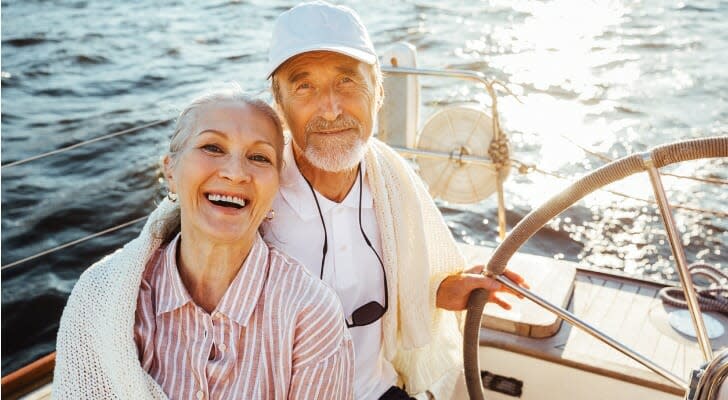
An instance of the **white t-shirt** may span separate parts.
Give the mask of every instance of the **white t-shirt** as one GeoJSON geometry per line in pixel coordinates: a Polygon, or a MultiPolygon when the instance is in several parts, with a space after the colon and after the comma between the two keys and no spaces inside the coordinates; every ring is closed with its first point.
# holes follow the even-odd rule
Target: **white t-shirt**
{"type": "MultiPolygon", "coordinates": [[[[328,247],[324,268],[323,281],[337,292],[347,318],[356,309],[373,300],[384,305],[384,280],[382,268],[376,256],[363,237],[359,225],[359,178],[341,204],[331,201],[320,194],[316,193],[326,227],[328,247]]],[[[278,248],[304,265],[316,277],[320,277],[324,240],[324,228],[311,190],[297,167],[289,144],[285,148],[280,190],[273,203],[275,218],[263,224],[264,239],[267,243],[278,248]]],[[[392,365],[383,357],[381,319],[369,325],[350,328],[355,354],[355,371],[354,394],[356,399],[377,399],[388,389],[397,383],[397,375],[392,365]]],[[[370,189],[367,183],[365,166],[362,161],[362,199],[361,204],[362,226],[378,255],[382,255],[380,232],[376,221],[370,189]]]]}

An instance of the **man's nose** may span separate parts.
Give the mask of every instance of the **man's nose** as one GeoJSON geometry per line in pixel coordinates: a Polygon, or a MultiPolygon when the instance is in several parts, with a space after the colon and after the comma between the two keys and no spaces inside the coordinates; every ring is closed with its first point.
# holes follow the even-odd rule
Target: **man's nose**
{"type": "Polygon", "coordinates": [[[341,102],[339,96],[333,88],[323,92],[320,97],[319,102],[321,116],[325,119],[331,121],[336,120],[340,116],[341,112],[341,102]]]}
{"type": "Polygon", "coordinates": [[[224,162],[220,169],[220,176],[234,183],[249,182],[251,177],[247,160],[244,156],[234,156],[230,155],[224,162]]]}

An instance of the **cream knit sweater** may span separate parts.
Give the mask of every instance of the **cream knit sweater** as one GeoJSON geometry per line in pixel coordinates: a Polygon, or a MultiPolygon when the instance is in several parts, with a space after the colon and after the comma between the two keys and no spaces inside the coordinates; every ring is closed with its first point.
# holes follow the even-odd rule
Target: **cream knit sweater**
{"type": "Polygon", "coordinates": [[[429,390],[438,399],[450,398],[462,369],[462,334],[456,313],[436,308],[436,293],[440,283],[446,276],[463,270],[465,262],[440,212],[417,174],[395,151],[377,139],[372,139],[366,158],[367,172],[381,235],[384,263],[388,281],[390,306],[382,321],[385,357],[392,362],[409,393],[414,394],[429,390]]]}
{"type": "MultiPolygon", "coordinates": [[[[441,281],[449,274],[461,271],[465,263],[441,215],[420,179],[408,164],[393,150],[378,140],[373,138],[366,158],[369,180],[382,239],[383,259],[388,280],[390,306],[382,321],[385,357],[392,362],[410,393],[421,393],[429,389],[438,399],[449,398],[462,369],[462,338],[456,314],[435,307],[435,295],[441,281]]],[[[57,355],[53,392],[54,398],[93,399],[166,399],[165,394],[156,382],[142,369],[133,337],[134,319],[141,276],[148,259],[161,242],[153,233],[163,229],[177,207],[166,198],[150,216],[138,237],[87,270],[78,281],[66,306],[57,337],[57,355]]]]}
{"type": "Polygon", "coordinates": [[[167,398],[161,387],[142,369],[133,335],[137,299],[144,269],[149,258],[162,242],[153,235],[178,208],[166,198],[149,217],[140,235],[120,249],[104,258],[85,271],[75,285],[62,316],[57,337],[57,354],[52,397],[58,399],[163,399],[167,398]]]}

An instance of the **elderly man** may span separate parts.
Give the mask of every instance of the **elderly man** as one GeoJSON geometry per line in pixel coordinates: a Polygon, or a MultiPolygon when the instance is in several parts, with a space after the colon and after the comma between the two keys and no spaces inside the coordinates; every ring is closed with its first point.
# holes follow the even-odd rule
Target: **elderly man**
{"type": "MultiPolygon", "coordinates": [[[[482,265],[463,272],[464,262],[442,217],[420,180],[404,160],[382,142],[372,138],[373,124],[383,97],[382,78],[375,51],[366,29],[355,12],[348,8],[321,2],[300,4],[280,15],[274,27],[267,71],[276,103],[287,124],[291,138],[285,150],[280,192],[272,205],[276,215],[264,225],[265,239],[303,263],[310,272],[334,288],[342,302],[355,347],[355,398],[360,399],[397,399],[411,396],[451,398],[461,371],[461,334],[455,313],[445,310],[464,310],[469,293],[475,288],[502,289],[497,282],[480,274],[482,265]]],[[[508,276],[516,282],[523,282],[521,276],[508,272],[508,276]]],[[[507,304],[493,294],[491,300],[507,308],[507,304]]]]}

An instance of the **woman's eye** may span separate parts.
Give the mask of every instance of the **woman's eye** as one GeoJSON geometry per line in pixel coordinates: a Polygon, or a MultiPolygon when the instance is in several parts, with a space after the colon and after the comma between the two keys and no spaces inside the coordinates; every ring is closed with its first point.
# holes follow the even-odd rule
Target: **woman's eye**
{"type": "Polygon", "coordinates": [[[207,144],[200,147],[205,151],[211,153],[217,153],[215,154],[221,153],[223,152],[221,148],[219,146],[212,144],[207,144]]]}
{"type": "Polygon", "coordinates": [[[253,161],[260,162],[271,164],[272,163],[270,159],[266,156],[261,154],[256,154],[254,155],[253,155],[249,158],[253,161]]]}

